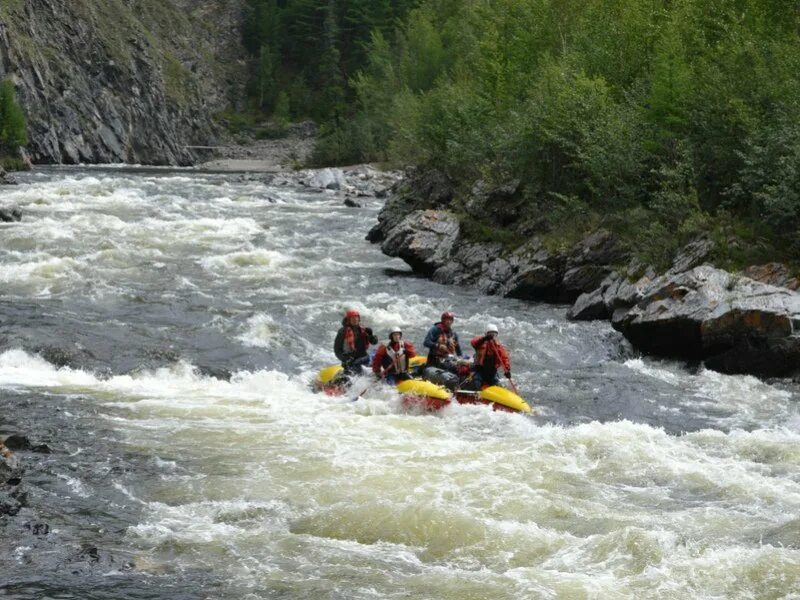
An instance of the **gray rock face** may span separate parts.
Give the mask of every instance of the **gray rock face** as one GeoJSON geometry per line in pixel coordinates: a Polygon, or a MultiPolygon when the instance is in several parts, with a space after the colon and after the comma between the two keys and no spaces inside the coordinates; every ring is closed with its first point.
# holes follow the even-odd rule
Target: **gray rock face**
{"type": "Polygon", "coordinates": [[[624,314],[641,300],[644,292],[652,282],[655,275],[651,268],[642,276],[637,279],[633,279],[633,273],[639,269],[629,268],[627,274],[621,274],[614,270],[601,282],[597,288],[580,296],[569,310],[566,316],[572,320],[593,320],[611,318],[616,314],[618,318],[624,314]]]}
{"type": "Polygon", "coordinates": [[[716,245],[711,240],[703,239],[699,239],[690,243],[678,252],[668,273],[682,273],[687,271],[706,262],[716,245]]]}
{"type": "Polygon", "coordinates": [[[765,376],[784,376],[800,371],[800,294],[758,282],[708,266],[701,266],[684,273],[666,275],[658,278],[646,288],[636,306],[613,320],[613,324],[637,347],[647,352],[664,356],[705,360],[709,367],[728,373],[752,373],[765,376]]]}
{"type": "MultiPolygon", "coordinates": [[[[388,255],[401,257],[416,270],[446,284],[471,285],[486,293],[525,299],[571,302],[583,293],[595,289],[612,270],[609,264],[625,257],[625,252],[608,232],[599,230],[565,253],[550,253],[536,237],[512,251],[495,242],[477,242],[461,236],[451,237],[456,228],[450,228],[446,241],[430,235],[429,225],[417,215],[409,220],[409,215],[431,209],[439,209],[452,203],[455,193],[453,187],[444,175],[435,171],[413,171],[394,196],[389,199],[378,217],[378,223],[367,236],[369,241],[382,242],[382,250],[388,255]],[[434,251],[429,245],[438,241],[443,244],[434,251]]],[[[466,202],[465,210],[474,212],[499,223],[505,218],[499,213],[514,215],[520,182],[514,181],[497,188],[490,188],[483,182],[476,183],[466,202]]],[[[455,220],[454,213],[450,212],[450,221],[455,220]]]]}
{"type": "Polygon", "coordinates": [[[469,197],[465,204],[465,210],[471,216],[481,219],[488,219],[502,226],[508,226],[520,218],[521,205],[517,198],[521,183],[519,179],[515,179],[498,186],[490,186],[485,181],[479,180],[473,186],[469,197]]]}
{"type": "MultiPolygon", "coordinates": [[[[454,193],[453,187],[446,176],[436,171],[423,171],[412,169],[395,188],[378,217],[378,222],[369,232],[366,239],[374,243],[384,241],[392,230],[400,224],[407,215],[416,210],[434,209],[446,207],[452,198],[454,193]]],[[[398,254],[389,254],[394,257],[398,254]]]]}
{"type": "Polygon", "coordinates": [[[800,274],[794,273],[785,265],[780,263],[770,263],[763,265],[756,265],[746,268],[743,273],[747,277],[760,282],[779,287],[784,287],[795,291],[800,289],[800,274]]]}
{"type": "Polygon", "coordinates": [[[0,77],[11,77],[28,120],[30,158],[37,163],[95,163],[192,164],[195,155],[185,146],[213,144],[222,134],[211,116],[227,106],[230,89],[241,86],[244,52],[239,43],[242,0],[166,0],[161,3],[110,3],[97,0],[38,0],[34,2],[0,3],[0,77]]]}
{"type": "Polygon", "coordinates": [[[382,251],[389,256],[398,256],[407,262],[414,270],[429,276],[446,263],[459,235],[460,225],[456,216],[446,211],[424,210],[411,212],[392,230],[381,246],[382,251]]]}

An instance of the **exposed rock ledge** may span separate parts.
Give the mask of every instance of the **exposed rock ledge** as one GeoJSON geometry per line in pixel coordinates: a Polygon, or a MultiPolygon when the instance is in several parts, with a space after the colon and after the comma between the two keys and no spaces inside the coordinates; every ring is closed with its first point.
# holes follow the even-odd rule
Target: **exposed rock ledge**
{"type": "Polygon", "coordinates": [[[800,372],[800,295],[790,287],[797,288],[798,279],[779,264],[750,268],[746,273],[767,283],[757,281],[742,274],[732,274],[704,263],[713,247],[710,241],[699,240],[686,247],[676,258],[671,270],[662,276],[629,260],[625,251],[607,231],[597,231],[564,253],[550,252],[536,236],[515,250],[507,250],[499,243],[468,241],[457,213],[451,210],[453,191],[441,174],[412,172],[407,183],[389,199],[367,239],[380,243],[385,254],[402,258],[415,270],[441,283],[474,286],[487,293],[524,299],[574,303],[567,315],[573,320],[608,319],[634,346],[649,354],[702,361],[710,368],[727,373],[747,373],[763,376],[789,376],[800,372]],[[617,267],[630,261],[628,269],[617,267]]]}

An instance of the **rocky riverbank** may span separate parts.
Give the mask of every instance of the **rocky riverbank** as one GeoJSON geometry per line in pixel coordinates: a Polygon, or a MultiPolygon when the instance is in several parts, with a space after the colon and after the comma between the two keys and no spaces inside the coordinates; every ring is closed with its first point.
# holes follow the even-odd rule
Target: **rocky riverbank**
{"type": "Polygon", "coordinates": [[[678,252],[671,268],[661,275],[651,266],[638,263],[620,241],[607,230],[596,230],[567,250],[553,250],[540,236],[530,235],[521,243],[509,244],[503,240],[503,223],[513,220],[520,209],[515,182],[492,190],[478,184],[467,196],[456,199],[456,188],[443,175],[432,171],[413,171],[388,201],[367,239],[380,244],[385,254],[402,258],[416,271],[441,283],[474,286],[486,293],[531,300],[572,304],[567,316],[574,320],[609,319],[637,349],[654,355],[705,362],[708,367],[726,373],[749,373],[761,376],[788,376],[800,373],[800,279],[782,264],[756,265],[736,275],[709,265],[713,242],[701,238],[678,252]],[[472,214],[493,216],[497,241],[480,239],[468,228],[472,214]]]}

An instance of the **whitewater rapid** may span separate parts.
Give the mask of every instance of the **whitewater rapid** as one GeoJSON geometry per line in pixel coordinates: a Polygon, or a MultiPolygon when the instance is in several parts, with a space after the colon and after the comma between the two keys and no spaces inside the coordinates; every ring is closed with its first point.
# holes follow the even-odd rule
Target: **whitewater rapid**
{"type": "Polygon", "coordinates": [[[1,199],[23,208],[23,222],[0,225],[0,405],[6,420],[53,447],[30,503],[51,526],[48,535],[33,536],[19,520],[0,522],[0,535],[8,551],[0,563],[0,591],[19,598],[522,598],[797,598],[800,587],[800,396],[794,384],[726,376],[692,366],[637,357],[606,323],[568,323],[563,308],[488,297],[413,277],[404,264],[363,241],[381,206],[377,199],[358,209],[343,207],[341,196],[235,176],[72,169],[31,173],[1,199]],[[356,307],[381,338],[397,323],[417,346],[442,309],[454,310],[463,343],[493,321],[511,352],[515,381],[540,416],[494,413],[481,406],[452,406],[436,415],[405,414],[392,391],[376,390],[357,402],[313,394],[308,385],[315,370],[335,362],[331,346],[344,309],[356,307]],[[64,367],[44,360],[61,348],[70,356],[64,367]]]}

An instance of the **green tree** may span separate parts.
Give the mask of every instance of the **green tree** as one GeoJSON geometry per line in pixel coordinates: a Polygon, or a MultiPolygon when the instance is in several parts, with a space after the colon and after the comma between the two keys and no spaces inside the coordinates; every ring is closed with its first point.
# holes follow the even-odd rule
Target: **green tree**
{"type": "Polygon", "coordinates": [[[336,0],[328,0],[324,19],[322,43],[322,53],[319,59],[319,73],[318,77],[322,94],[322,102],[318,113],[330,115],[334,122],[338,123],[344,111],[345,89],[345,81],[341,69],[339,45],[339,30],[336,15],[336,0]]]}
{"type": "Polygon", "coordinates": [[[13,84],[10,80],[4,80],[0,85],[0,153],[11,155],[16,155],[20,146],[24,146],[28,141],[26,120],[23,112],[17,101],[13,84]]]}
{"type": "Polygon", "coordinates": [[[256,74],[256,79],[258,106],[262,110],[266,105],[271,103],[275,93],[276,84],[275,77],[275,60],[269,45],[265,43],[261,46],[256,74]]]}

